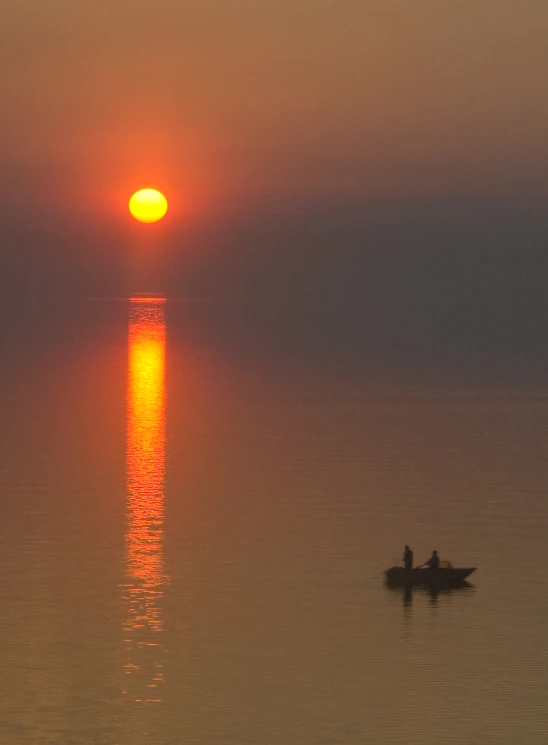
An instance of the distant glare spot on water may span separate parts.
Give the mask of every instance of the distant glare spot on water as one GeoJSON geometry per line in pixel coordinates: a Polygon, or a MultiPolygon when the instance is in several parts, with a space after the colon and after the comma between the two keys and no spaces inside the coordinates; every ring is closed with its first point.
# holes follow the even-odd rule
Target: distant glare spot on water
{"type": "Polygon", "coordinates": [[[133,194],[129,201],[129,210],[132,216],[137,220],[143,223],[154,223],[162,219],[165,215],[168,208],[168,204],[164,194],[154,189],[146,188],[140,190],[133,194]]]}

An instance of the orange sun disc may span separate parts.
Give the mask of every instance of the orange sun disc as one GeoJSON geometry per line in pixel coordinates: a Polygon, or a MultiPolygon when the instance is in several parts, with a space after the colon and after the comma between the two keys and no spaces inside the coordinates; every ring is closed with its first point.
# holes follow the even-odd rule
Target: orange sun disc
{"type": "Polygon", "coordinates": [[[154,223],[162,219],[165,215],[168,208],[168,204],[164,195],[160,192],[154,189],[147,188],[140,190],[133,194],[129,201],[129,210],[132,216],[137,220],[143,223],[154,223]]]}

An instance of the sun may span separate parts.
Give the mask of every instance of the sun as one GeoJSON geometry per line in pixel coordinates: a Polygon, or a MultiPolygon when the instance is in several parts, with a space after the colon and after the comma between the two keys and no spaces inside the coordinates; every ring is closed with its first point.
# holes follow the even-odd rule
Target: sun
{"type": "Polygon", "coordinates": [[[132,216],[137,220],[143,223],[153,223],[157,222],[163,218],[167,212],[168,206],[167,200],[163,194],[155,189],[146,188],[140,190],[133,194],[129,201],[129,210],[132,216]]]}

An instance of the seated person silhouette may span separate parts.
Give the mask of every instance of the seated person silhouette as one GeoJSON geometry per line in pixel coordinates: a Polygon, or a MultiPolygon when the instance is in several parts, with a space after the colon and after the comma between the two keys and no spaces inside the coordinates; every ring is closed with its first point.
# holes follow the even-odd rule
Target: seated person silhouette
{"type": "Polygon", "coordinates": [[[434,550],[431,557],[425,562],[424,566],[428,566],[429,569],[439,569],[439,558],[438,554],[436,550],[434,550]]]}

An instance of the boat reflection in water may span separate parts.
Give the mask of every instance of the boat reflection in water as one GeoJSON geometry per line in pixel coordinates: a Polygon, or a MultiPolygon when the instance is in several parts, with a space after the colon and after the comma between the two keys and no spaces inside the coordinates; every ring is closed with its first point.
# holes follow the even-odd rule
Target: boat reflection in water
{"type": "Polygon", "coordinates": [[[385,582],[385,587],[394,594],[401,595],[404,607],[408,607],[412,606],[414,593],[423,594],[427,594],[434,605],[436,603],[440,595],[449,595],[463,591],[476,589],[473,584],[465,580],[456,580],[450,583],[421,584],[402,584],[385,582]]]}
{"type": "Polygon", "coordinates": [[[124,586],[124,596],[127,607],[127,617],[124,625],[126,653],[124,693],[136,702],[150,704],[160,702],[164,677],[163,664],[165,654],[164,629],[161,604],[166,580],[163,555],[164,514],[165,438],[165,339],[164,300],[142,298],[130,300],[127,399],[127,516],[126,539],[126,582],[124,586]]]}
{"type": "Polygon", "coordinates": [[[409,569],[399,566],[392,567],[384,572],[386,586],[390,589],[402,592],[405,606],[411,605],[413,596],[413,589],[421,588],[427,591],[434,603],[442,592],[446,594],[459,590],[474,588],[472,584],[465,579],[476,571],[475,567],[462,568],[454,567],[447,561],[443,561],[437,569],[426,569],[420,567],[409,569]]]}

